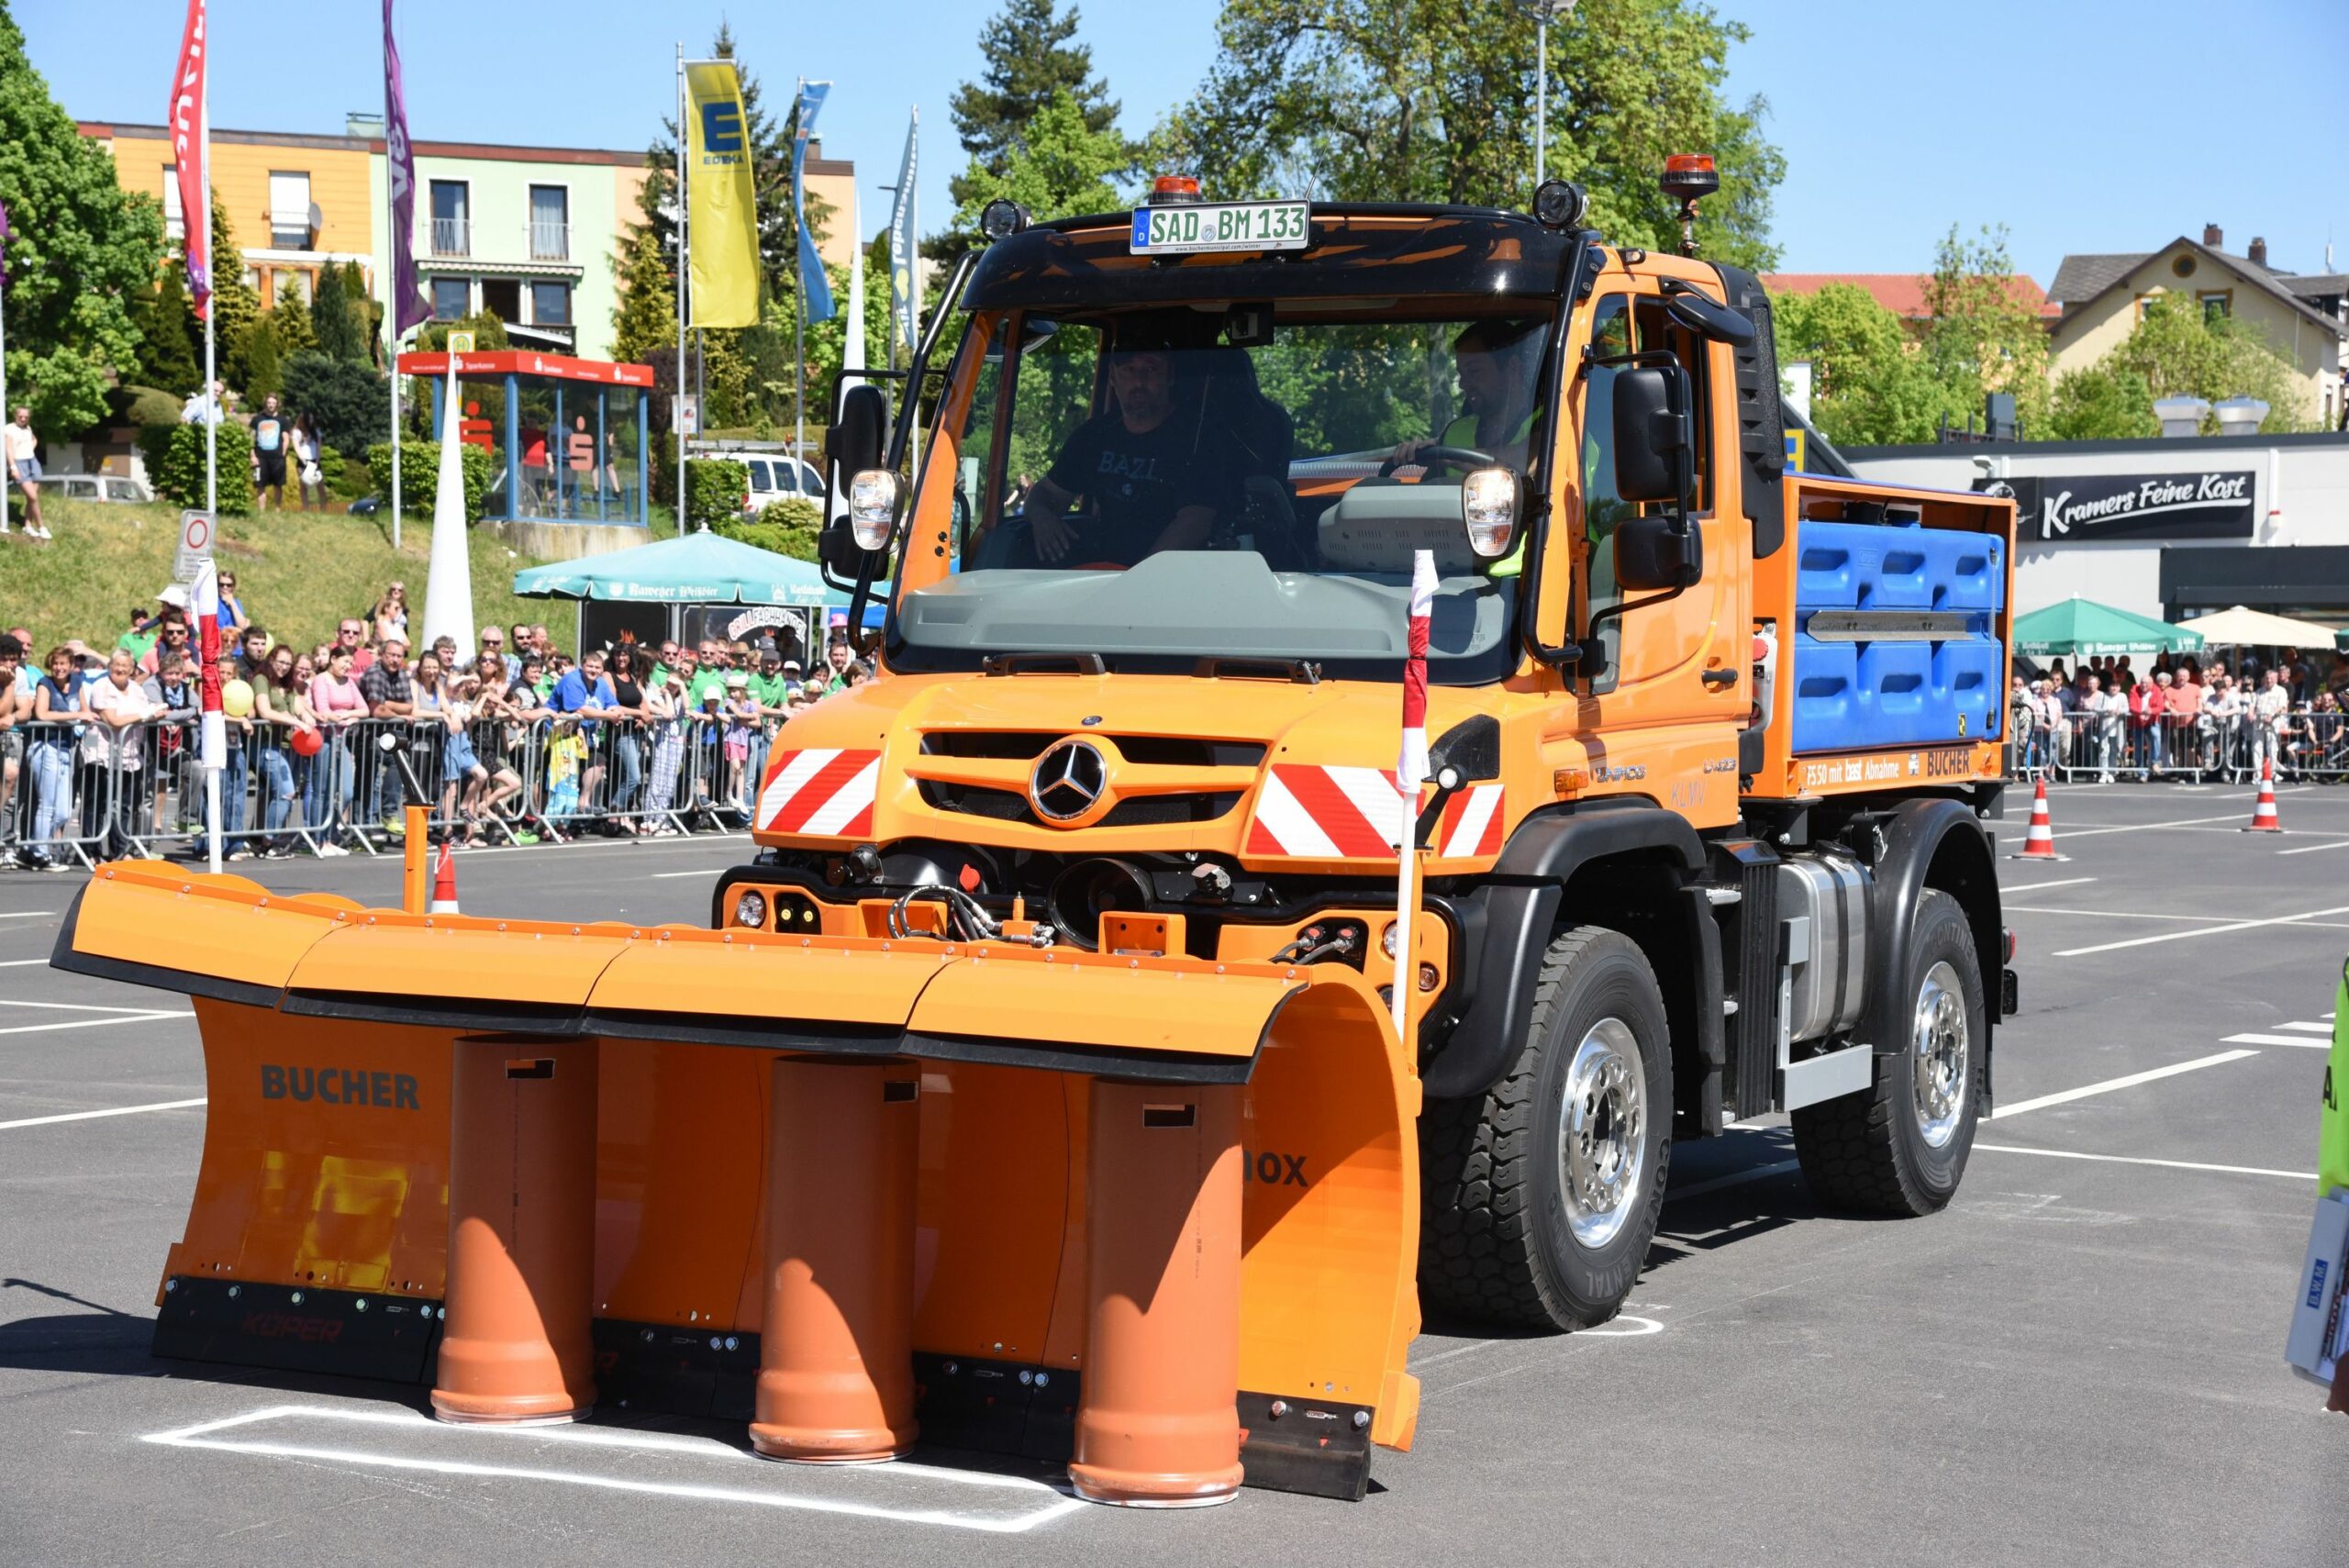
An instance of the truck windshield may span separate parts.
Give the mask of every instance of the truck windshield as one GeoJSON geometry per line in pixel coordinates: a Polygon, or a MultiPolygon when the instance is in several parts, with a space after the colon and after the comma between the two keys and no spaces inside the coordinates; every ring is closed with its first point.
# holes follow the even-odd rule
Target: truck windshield
{"type": "Polygon", "coordinates": [[[1310,661],[1351,678],[1396,678],[1403,653],[1412,550],[1433,550],[1441,584],[1431,619],[1430,678],[1455,684],[1498,680],[1511,667],[1518,561],[1478,562],[1462,526],[1461,483],[1470,469],[1498,463],[1539,483],[1547,414],[1540,395],[1552,309],[1545,302],[1505,299],[1419,319],[1398,314],[1394,301],[1212,302],[1101,315],[1008,313],[965,347],[962,373],[977,377],[968,413],[924,478],[953,485],[952,570],[941,580],[902,595],[892,624],[892,662],[911,668],[966,668],[997,652],[1098,654],[1111,669],[1188,666],[1204,658],[1310,661]]]}

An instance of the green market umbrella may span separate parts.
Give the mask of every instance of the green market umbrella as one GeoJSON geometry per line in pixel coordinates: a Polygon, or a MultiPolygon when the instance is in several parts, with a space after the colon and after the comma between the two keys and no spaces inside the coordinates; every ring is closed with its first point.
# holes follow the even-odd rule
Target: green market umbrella
{"type": "Polygon", "coordinates": [[[2167,651],[2197,651],[2206,640],[2199,632],[2076,596],[2017,617],[2012,629],[2016,652],[2034,659],[2053,656],[2145,655],[2167,651]]]}
{"type": "Polygon", "coordinates": [[[817,566],[706,530],[620,550],[518,571],[513,586],[517,595],[655,604],[739,604],[819,607],[839,597],[828,589],[817,566]]]}

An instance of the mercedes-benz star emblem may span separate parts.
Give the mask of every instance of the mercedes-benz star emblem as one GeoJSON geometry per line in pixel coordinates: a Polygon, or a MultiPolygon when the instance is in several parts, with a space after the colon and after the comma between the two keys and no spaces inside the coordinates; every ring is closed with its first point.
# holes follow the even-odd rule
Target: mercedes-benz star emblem
{"type": "Polygon", "coordinates": [[[1065,740],[1053,745],[1039,759],[1032,773],[1029,793],[1031,806],[1041,817],[1055,823],[1069,822],[1086,814],[1100,799],[1108,784],[1106,761],[1095,745],[1082,740],[1065,740]]]}

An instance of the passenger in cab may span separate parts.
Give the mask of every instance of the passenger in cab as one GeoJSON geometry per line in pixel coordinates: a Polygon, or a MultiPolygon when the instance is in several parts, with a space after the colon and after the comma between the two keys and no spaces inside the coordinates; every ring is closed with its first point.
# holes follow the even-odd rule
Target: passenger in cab
{"type": "MultiPolygon", "coordinates": [[[[1197,549],[1207,544],[1214,520],[1219,480],[1215,466],[1197,462],[1193,421],[1178,417],[1183,399],[1169,351],[1152,341],[1113,350],[1108,369],[1113,406],[1091,417],[1073,433],[1046,473],[1028,491],[1024,528],[999,528],[979,564],[1009,567],[1075,567],[1110,563],[1128,567],[1160,550],[1197,549]],[[1071,516],[1081,496],[1092,517],[1071,516]]],[[[1187,400],[1196,406],[1197,390],[1190,387],[1187,400]]]]}
{"type": "Polygon", "coordinates": [[[1526,473],[1531,428],[1539,415],[1533,384],[1541,349],[1539,324],[1490,320],[1473,323],[1453,339],[1455,368],[1463,412],[1433,438],[1407,439],[1392,450],[1393,461],[1409,465],[1427,446],[1445,446],[1485,452],[1499,464],[1526,473]]]}

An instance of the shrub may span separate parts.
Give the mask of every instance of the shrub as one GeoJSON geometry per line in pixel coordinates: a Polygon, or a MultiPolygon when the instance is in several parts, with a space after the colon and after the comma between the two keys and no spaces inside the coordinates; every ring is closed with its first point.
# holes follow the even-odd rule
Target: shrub
{"type": "Polygon", "coordinates": [[[818,561],[818,539],[824,521],[822,508],[811,500],[793,498],[769,504],[755,519],[735,518],[715,525],[715,531],[759,548],[803,561],[818,561]]]}
{"type": "Polygon", "coordinates": [[[137,439],[150,484],[157,485],[161,495],[159,480],[173,434],[179,428],[175,417],[172,421],[143,424],[137,439]]]}
{"type": "Polygon", "coordinates": [[[714,527],[740,517],[743,500],[748,492],[748,468],[743,462],[729,460],[696,459],[688,462],[686,499],[688,527],[705,524],[714,527]]]}
{"type": "MultiPolygon", "coordinates": [[[[402,443],[402,508],[406,517],[429,519],[433,512],[440,452],[438,441],[410,440],[402,443]]],[[[491,453],[478,447],[465,446],[461,456],[467,522],[477,522],[484,516],[485,501],[495,476],[495,464],[491,453]]],[[[377,443],[367,448],[367,463],[373,493],[389,502],[391,492],[391,450],[388,443],[377,443]]]]}
{"type": "MultiPolygon", "coordinates": [[[[184,507],[202,507],[206,495],[206,431],[201,424],[170,426],[161,462],[150,468],[150,476],[157,493],[184,507]]],[[[217,509],[222,515],[241,517],[252,514],[254,498],[251,482],[251,438],[248,428],[231,418],[217,426],[217,509]]]]}
{"type": "Polygon", "coordinates": [[[323,443],[344,452],[361,451],[389,428],[389,391],[384,380],[368,364],[313,351],[292,354],[284,361],[284,406],[294,415],[308,414],[317,419],[323,443]]]}

